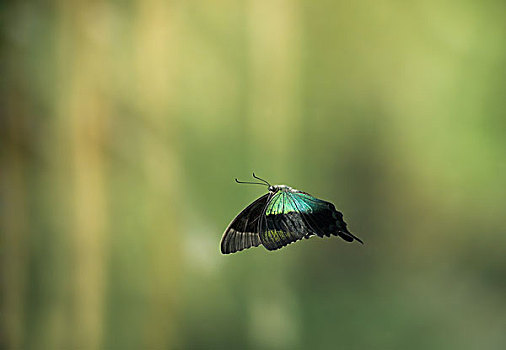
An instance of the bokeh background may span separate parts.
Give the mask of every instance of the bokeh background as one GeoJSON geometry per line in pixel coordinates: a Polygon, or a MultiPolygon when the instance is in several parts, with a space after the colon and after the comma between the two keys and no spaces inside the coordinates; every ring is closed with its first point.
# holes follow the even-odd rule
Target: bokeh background
{"type": "Polygon", "coordinates": [[[291,1],[287,0],[211,1],[5,1],[1,1],[0,210],[0,349],[506,349],[506,98],[506,3],[502,1],[291,1]],[[352,232],[363,239],[366,245],[348,244],[338,238],[305,240],[272,253],[260,247],[228,256],[220,255],[219,242],[224,228],[239,211],[266,191],[262,187],[235,185],[234,176],[247,181],[252,171],[274,183],[287,184],[333,202],[342,211],[352,232]]]}

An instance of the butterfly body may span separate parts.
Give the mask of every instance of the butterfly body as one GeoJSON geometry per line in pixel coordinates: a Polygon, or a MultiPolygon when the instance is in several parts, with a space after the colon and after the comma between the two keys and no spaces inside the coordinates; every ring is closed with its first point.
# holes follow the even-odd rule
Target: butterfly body
{"type": "Polygon", "coordinates": [[[314,235],[321,237],[336,235],[348,242],[356,241],[363,242],[349,232],[341,214],[332,203],[316,198],[309,194],[285,185],[271,185],[267,183],[269,192],[252,203],[239,214],[229,225],[225,231],[221,241],[221,253],[226,254],[232,253],[255,246],[263,245],[267,250],[276,250],[304,238],[308,238],[314,235]]]}

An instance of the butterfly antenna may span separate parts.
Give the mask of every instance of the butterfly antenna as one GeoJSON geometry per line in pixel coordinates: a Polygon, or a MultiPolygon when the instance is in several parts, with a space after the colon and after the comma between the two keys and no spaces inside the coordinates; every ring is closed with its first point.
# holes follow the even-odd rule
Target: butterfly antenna
{"type": "Polygon", "coordinates": [[[240,184],[253,184],[265,186],[267,185],[263,183],[251,182],[246,182],[240,181],[236,178],[235,177],[235,181],[240,184]]]}
{"type": "Polygon", "coordinates": [[[264,182],[267,186],[271,186],[269,182],[263,179],[256,176],[254,172],[253,175],[253,177],[264,182]]]}

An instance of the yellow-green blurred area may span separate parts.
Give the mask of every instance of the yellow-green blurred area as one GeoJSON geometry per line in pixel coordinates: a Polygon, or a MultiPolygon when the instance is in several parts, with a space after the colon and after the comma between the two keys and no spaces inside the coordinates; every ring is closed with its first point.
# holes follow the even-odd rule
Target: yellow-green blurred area
{"type": "Polygon", "coordinates": [[[0,6],[0,302],[0,349],[506,349],[506,3],[502,1],[324,1],[255,0],[243,1],[3,1],[0,6]],[[272,253],[261,247],[226,256],[219,252],[220,237],[232,218],[267,189],[259,186],[236,185],[233,179],[249,180],[252,171],[275,184],[286,184],[336,204],[352,232],[366,242],[348,244],[337,237],[303,240],[272,253]]]}

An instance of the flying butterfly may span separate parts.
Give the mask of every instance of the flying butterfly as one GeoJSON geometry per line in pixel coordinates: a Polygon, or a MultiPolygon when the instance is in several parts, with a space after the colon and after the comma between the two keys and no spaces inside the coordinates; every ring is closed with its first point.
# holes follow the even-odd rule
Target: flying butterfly
{"type": "Polygon", "coordinates": [[[362,240],[358,238],[348,231],[341,212],[337,211],[333,204],[314,197],[308,193],[300,191],[285,185],[272,185],[268,182],[258,177],[253,172],[253,177],[263,182],[245,182],[234,179],[238,183],[264,185],[268,187],[268,193],[257,199],[236,216],[226,229],[221,240],[221,252],[225,254],[234,253],[252,247],[262,245],[269,250],[276,250],[304,238],[309,238],[314,235],[320,237],[336,235],[348,242],[358,241],[363,244],[362,240]]]}

